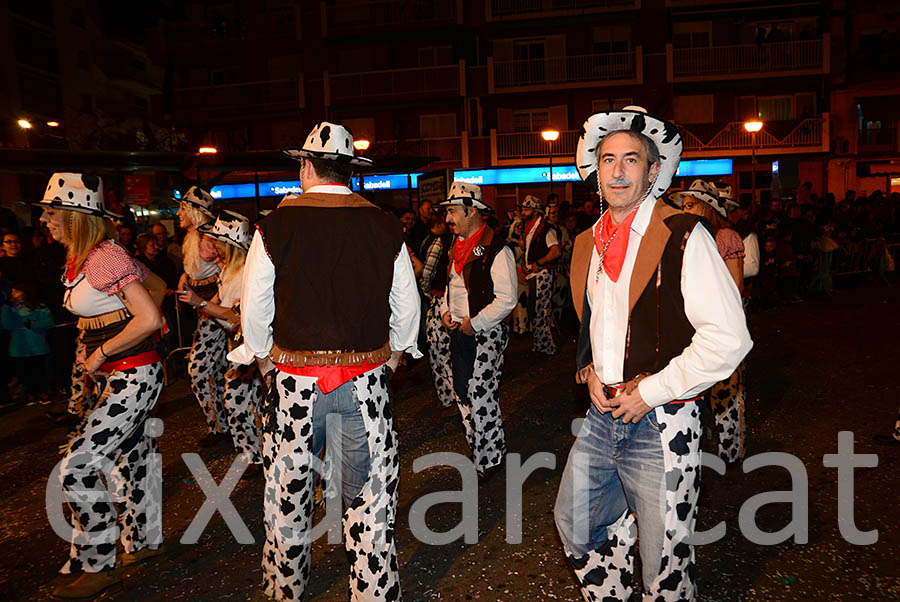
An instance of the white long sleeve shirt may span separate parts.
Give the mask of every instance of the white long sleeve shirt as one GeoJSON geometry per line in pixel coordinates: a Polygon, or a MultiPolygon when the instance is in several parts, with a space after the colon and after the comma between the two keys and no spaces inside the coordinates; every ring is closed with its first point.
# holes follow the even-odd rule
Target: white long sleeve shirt
{"type": "Polygon", "coordinates": [[[743,266],[745,278],[753,277],[758,275],[760,267],[760,254],[758,236],[752,231],[747,237],[743,239],[745,253],[743,266]]]}
{"type": "MultiPolygon", "coordinates": [[[[241,296],[241,318],[244,343],[229,354],[227,359],[240,364],[249,364],[257,358],[267,358],[273,345],[273,331],[272,327],[275,311],[274,287],[275,281],[275,268],[265,249],[261,235],[257,230],[252,240],[245,265],[241,296]]],[[[389,341],[392,351],[404,351],[416,358],[423,356],[416,346],[421,311],[416,281],[408,251],[404,243],[394,262],[392,285],[389,295],[389,303],[391,308],[389,341]]],[[[344,186],[325,185],[310,188],[307,192],[320,192],[334,194],[349,194],[350,190],[344,186]]]]}
{"type": "MultiPolygon", "coordinates": [[[[681,288],[686,316],[695,330],[691,344],[660,371],[643,379],[637,387],[645,403],[653,408],[674,400],[692,398],[731,374],[752,346],[738,290],[718,252],[715,240],[703,226],[698,224],[689,236],[684,251],[681,279],[681,288]]],[[[597,279],[598,253],[593,249],[588,275],[587,291],[591,312],[590,332],[594,370],[602,382],[609,384],[620,383],[623,379],[626,335],[629,315],[629,293],[630,281],[639,246],[648,226],[656,199],[649,198],[640,207],[631,226],[626,256],[618,280],[614,283],[604,271],[597,279]]],[[[593,229],[599,228],[599,219],[593,229]]]]}
{"type": "Polygon", "coordinates": [[[491,265],[491,273],[495,298],[474,317],[469,316],[468,293],[466,289],[463,275],[456,272],[452,265],[452,247],[450,274],[447,291],[441,302],[441,314],[449,311],[454,321],[461,322],[465,317],[469,317],[472,328],[477,332],[489,330],[498,324],[509,315],[516,306],[517,280],[514,254],[509,247],[505,245],[495,257],[491,265]]]}

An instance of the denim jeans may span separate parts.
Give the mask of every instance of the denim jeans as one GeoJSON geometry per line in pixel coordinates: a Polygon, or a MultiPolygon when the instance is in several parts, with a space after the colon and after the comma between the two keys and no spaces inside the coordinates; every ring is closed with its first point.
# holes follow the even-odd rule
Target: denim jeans
{"type": "Polygon", "coordinates": [[[366,429],[360,411],[360,402],[354,394],[353,381],[349,381],[326,395],[317,390],[317,396],[313,405],[313,454],[320,457],[323,447],[327,445],[325,451],[335,471],[340,466],[342,496],[345,506],[349,506],[362,489],[368,479],[370,460],[366,429]],[[337,415],[331,420],[326,420],[329,414],[337,415]],[[340,458],[334,455],[340,449],[340,458]]]}
{"type": "Polygon", "coordinates": [[[637,424],[626,424],[620,419],[614,419],[610,413],[602,414],[592,406],[589,410],[569,456],[561,481],[554,513],[557,527],[566,551],[571,557],[580,558],[592,551],[604,548],[608,541],[608,529],[629,509],[636,515],[644,581],[647,586],[657,577],[662,556],[666,508],[666,489],[664,455],[656,410],[652,410],[637,424]]]}

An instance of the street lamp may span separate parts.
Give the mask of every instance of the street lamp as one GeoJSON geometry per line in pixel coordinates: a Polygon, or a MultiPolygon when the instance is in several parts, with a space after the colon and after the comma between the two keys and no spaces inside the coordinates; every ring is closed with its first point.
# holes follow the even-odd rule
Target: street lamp
{"type": "Polygon", "coordinates": [[[23,129],[27,130],[32,128],[32,125],[28,120],[24,119],[19,119],[17,122],[18,126],[23,129]]]}
{"type": "MultiPolygon", "coordinates": [[[[353,143],[354,148],[360,153],[368,149],[370,145],[370,141],[367,139],[356,139],[353,143]]],[[[359,184],[360,194],[364,194],[364,177],[361,171],[358,175],[359,179],[359,184]]]]}
{"type": "Polygon", "coordinates": [[[59,127],[59,122],[55,121],[50,121],[46,122],[46,124],[47,126],[52,128],[59,127]]]}
{"type": "Polygon", "coordinates": [[[751,134],[751,155],[752,159],[751,164],[752,168],[751,177],[751,192],[752,196],[751,205],[755,210],[756,204],[755,178],[756,166],[755,150],[756,144],[756,134],[763,128],[763,122],[756,120],[744,122],[744,129],[751,134]]]}
{"type": "Polygon", "coordinates": [[[541,134],[543,139],[548,142],[550,148],[549,159],[550,168],[549,179],[549,193],[552,194],[553,176],[552,170],[553,150],[553,142],[559,138],[560,132],[557,130],[548,129],[542,131],[541,134]]]}
{"type": "Polygon", "coordinates": [[[217,152],[217,148],[215,147],[207,146],[203,146],[198,149],[198,152],[202,154],[216,154],[217,152]]]}

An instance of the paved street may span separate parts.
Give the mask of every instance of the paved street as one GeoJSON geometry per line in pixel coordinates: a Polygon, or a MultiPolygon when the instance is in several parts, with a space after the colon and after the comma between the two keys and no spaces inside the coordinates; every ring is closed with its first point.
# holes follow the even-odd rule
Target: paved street
{"type": "MultiPolygon", "coordinates": [[[[701,600],[900,600],[896,559],[900,556],[898,493],[900,489],[900,449],[874,445],[871,435],[890,432],[900,401],[897,342],[900,337],[900,288],[866,283],[834,295],[753,315],[750,326],[756,344],[748,360],[749,456],[769,451],[793,454],[805,465],[809,496],[809,541],[802,545],[789,541],[771,546],[752,544],[737,530],[740,507],[755,494],[792,488],[786,469],[767,466],[746,474],[734,466],[723,476],[704,471],[699,526],[706,530],[725,520],[727,537],[698,549],[698,577],[701,600]],[[855,470],[855,525],[861,531],[878,530],[878,542],[869,546],[852,546],[841,537],[838,520],[837,469],[823,467],[823,455],[837,453],[838,431],[852,431],[857,454],[878,454],[878,467],[855,470]]],[[[579,599],[553,526],[552,506],[572,437],[571,421],[587,409],[587,394],[572,383],[574,343],[566,342],[558,356],[545,361],[529,351],[530,339],[516,336],[508,349],[501,399],[509,448],[525,459],[538,452],[550,452],[556,456],[556,470],[539,469],[525,482],[523,494],[523,544],[507,544],[506,489],[500,476],[479,491],[478,543],[429,546],[416,542],[409,528],[410,505],[426,493],[460,488],[458,472],[445,466],[412,473],[414,459],[437,450],[468,454],[458,415],[443,413],[433,396],[426,363],[398,373],[395,409],[401,448],[401,478],[397,533],[405,601],[444,600],[523,601],[579,599]]],[[[181,545],[178,541],[205,499],[180,454],[199,452],[218,481],[224,476],[235,454],[229,445],[199,451],[195,444],[203,434],[201,411],[182,380],[167,388],[156,411],[166,427],[160,442],[164,468],[164,517],[168,551],[162,559],[128,571],[123,589],[105,595],[107,600],[261,600],[259,559],[262,539],[262,478],[240,482],[230,497],[257,542],[251,545],[237,544],[219,515],[213,518],[197,545],[181,545]]],[[[68,546],[52,532],[44,511],[45,486],[67,431],[44,418],[42,406],[3,409],[0,415],[0,517],[0,600],[46,600],[68,546]]],[[[315,543],[310,591],[315,601],[347,600],[347,563],[341,547],[315,543]]],[[[763,531],[779,531],[791,521],[791,505],[779,503],[762,506],[755,521],[763,531]]],[[[425,519],[435,532],[450,529],[460,521],[459,504],[435,506],[425,519]]]]}

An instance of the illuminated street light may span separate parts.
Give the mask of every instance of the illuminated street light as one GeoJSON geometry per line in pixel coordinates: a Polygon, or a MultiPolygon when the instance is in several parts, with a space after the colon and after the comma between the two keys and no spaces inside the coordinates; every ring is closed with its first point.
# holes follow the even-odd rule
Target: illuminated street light
{"type": "Polygon", "coordinates": [[[354,140],[353,144],[354,148],[358,151],[364,151],[368,149],[370,145],[370,140],[365,139],[354,140]]]}
{"type": "Polygon", "coordinates": [[[59,126],[60,125],[59,122],[55,121],[50,121],[46,122],[46,124],[48,127],[52,127],[54,128],[59,126]]]}
{"type": "Polygon", "coordinates": [[[556,141],[559,137],[560,132],[556,130],[552,130],[548,129],[541,132],[543,139],[549,142],[556,141]]]}
{"type": "Polygon", "coordinates": [[[19,119],[17,122],[20,128],[25,129],[31,129],[32,125],[28,120],[24,119],[19,119]]]}
{"type": "Polygon", "coordinates": [[[205,147],[199,147],[198,152],[202,154],[213,154],[217,153],[217,148],[213,147],[203,146],[205,147]]]}
{"type": "Polygon", "coordinates": [[[763,122],[759,121],[748,121],[744,123],[744,127],[747,132],[754,133],[759,132],[763,126],[763,122]]]}

